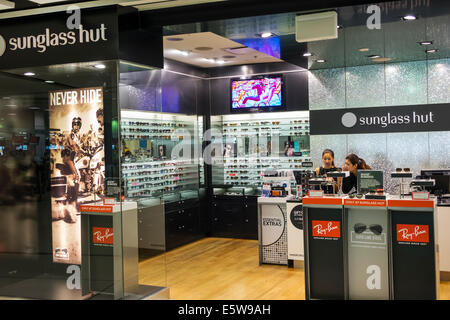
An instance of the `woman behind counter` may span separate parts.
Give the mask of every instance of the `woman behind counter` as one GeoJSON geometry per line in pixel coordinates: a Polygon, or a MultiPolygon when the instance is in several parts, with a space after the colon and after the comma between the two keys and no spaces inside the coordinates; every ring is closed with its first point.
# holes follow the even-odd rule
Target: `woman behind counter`
{"type": "Polygon", "coordinates": [[[323,166],[316,168],[316,175],[319,176],[326,176],[327,173],[331,171],[335,171],[336,169],[334,162],[334,152],[330,149],[325,149],[322,154],[322,156],[323,166]]]}
{"type": "MultiPolygon", "coordinates": [[[[322,156],[323,166],[316,168],[315,173],[316,171],[316,176],[324,176],[326,177],[328,172],[337,170],[334,163],[334,152],[330,149],[325,149],[322,154],[322,156]]],[[[326,186],[322,186],[322,188],[326,194],[330,194],[333,193],[333,186],[329,185],[324,185],[326,186]]],[[[335,191],[339,190],[337,184],[334,185],[335,191]]],[[[331,181],[335,180],[337,179],[331,178],[326,178],[331,181]]]]}
{"type": "Polygon", "coordinates": [[[359,157],[355,154],[349,154],[345,159],[345,165],[342,169],[345,171],[350,171],[350,176],[343,178],[342,187],[342,192],[347,194],[350,193],[357,193],[357,173],[359,169],[364,170],[369,169],[370,171],[371,167],[366,164],[365,160],[359,157]]]}

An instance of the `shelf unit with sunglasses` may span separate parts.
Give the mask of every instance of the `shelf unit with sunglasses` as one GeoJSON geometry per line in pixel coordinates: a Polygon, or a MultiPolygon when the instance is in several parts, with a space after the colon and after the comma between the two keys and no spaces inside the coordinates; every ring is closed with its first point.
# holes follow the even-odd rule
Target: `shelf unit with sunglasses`
{"type": "Polygon", "coordinates": [[[301,165],[305,161],[311,161],[310,152],[309,125],[309,112],[288,112],[272,113],[248,114],[213,116],[211,122],[213,127],[222,132],[222,142],[224,146],[224,154],[214,158],[213,165],[218,173],[222,170],[222,177],[216,179],[212,183],[218,185],[222,184],[232,187],[255,188],[258,195],[263,183],[262,178],[265,170],[304,170],[301,165]],[[290,145],[289,151],[290,157],[284,154],[290,145]]]}
{"type": "Polygon", "coordinates": [[[162,200],[167,203],[187,199],[197,199],[199,187],[199,160],[195,158],[193,150],[197,144],[198,132],[197,116],[128,110],[123,109],[121,113],[121,136],[123,143],[122,148],[131,152],[127,157],[123,151],[124,156],[121,164],[126,196],[135,200],[152,198],[162,200]],[[177,158],[171,159],[172,150],[181,142],[186,143],[191,152],[191,159],[177,158]]]}

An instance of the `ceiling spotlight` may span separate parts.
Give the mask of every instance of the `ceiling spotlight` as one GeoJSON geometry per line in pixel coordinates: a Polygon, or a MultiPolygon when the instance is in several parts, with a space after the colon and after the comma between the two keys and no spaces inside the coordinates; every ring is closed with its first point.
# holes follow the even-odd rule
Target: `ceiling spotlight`
{"type": "Polygon", "coordinates": [[[216,63],[219,64],[223,64],[226,62],[223,60],[217,60],[216,63]]]}
{"type": "Polygon", "coordinates": [[[369,59],[374,59],[379,58],[382,56],[376,55],[371,55],[367,57],[371,58],[369,59]]]}
{"type": "Polygon", "coordinates": [[[372,61],[377,62],[387,62],[393,60],[389,57],[378,57],[380,58],[376,58],[372,59],[372,61]]]}
{"type": "Polygon", "coordinates": [[[425,51],[427,53],[435,53],[439,50],[437,49],[430,49],[425,51]]]}
{"type": "Polygon", "coordinates": [[[342,29],[343,27],[344,26],[338,25],[337,24],[337,29],[342,29]]]}
{"type": "Polygon", "coordinates": [[[307,52],[302,55],[305,57],[309,57],[313,55],[312,53],[308,52],[307,52]]]}
{"type": "Polygon", "coordinates": [[[407,15],[402,18],[404,21],[409,21],[418,19],[417,18],[417,17],[413,15],[407,15]]]}
{"type": "Polygon", "coordinates": [[[424,46],[433,44],[433,41],[421,41],[423,42],[419,42],[419,44],[424,46]]]}
{"type": "Polygon", "coordinates": [[[327,61],[323,59],[319,59],[317,60],[316,61],[316,62],[320,63],[324,63],[327,61]]]}
{"type": "Polygon", "coordinates": [[[103,64],[98,64],[94,66],[95,68],[100,69],[104,69],[107,67],[103,64]]]}
{"type": "Polygon", "coordinates": [[[367,48],[360,48],[359,51],[362,52],[367,52],[371,49],[367,48]]]}
{"type": "Polygon", "coordinates": [[[171,41],[181,41],[184,39],[180,37],[169,37],[171,38],[166,38],[166,40],[171,41]]]}
{"type": "Polygon", "coordinates": [[[23,74],[26,76],[35,76],[36,74],[32,72],[27,72],[23,74]]]}
{"type": "Polygon", "coordinates": [[[56,83],[54,81],[50,80],[46,80],[45,83],[51,84],[56,83]]]}
{"type": "Polygon", "coordinates": [[[273,36],[274,34],[270,32],[265,32],[260,35],[262,38],[267,38],[273,36]]]}

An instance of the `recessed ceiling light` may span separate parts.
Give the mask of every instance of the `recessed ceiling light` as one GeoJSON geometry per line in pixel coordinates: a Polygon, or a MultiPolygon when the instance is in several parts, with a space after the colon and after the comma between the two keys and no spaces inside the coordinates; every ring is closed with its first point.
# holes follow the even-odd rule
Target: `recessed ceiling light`
{"type": "Polygon", "coordinates": [[[265,32],[260,35],[262,38],[267,38],[273,36],[273,33],[269,32],[265,32]]]}
{"type": "Polygon", "coordinates": [[[95,68],[100,69],[104,69],[107,67],[103,64],[98,64],[94,66],[95,68]]]}
{"type": "Polygon", "coordinates": [[[437,49],[430,49],[425,51],[427,53],[435,53],[439,50],[437,49]]]}
{"type": "Polygon", "coordinates": [[[216,63],[219,64],[223,64],[226,62],[223,60],[217,60],[216,63]]]}
{"type": "Polygon", "coordinates": [[[377,62],[386,62],[391,60],[391,58],[387,57],[380,57],[372,59],[372,61],[377,62]]]}
{"type": "Polygon", "coordinates": [[[45,83],[51,84],[56,83],[54,81],[50,80],[46,80],[45,83]]]}
{"type": "Polygon", "coordinates": [[[407,21],[416,20],[417,18],[416,16],[412,15],[407,15],[402,18],[402,19],[407,21]]]}
{"type": "Polygon", "coordinates": [[[166,38],[166,40],[171,41],[180,41],[184,40],[183,38],[179,37],[169,37],[171,38],[166,38]]]}
{"type": "Polygon", "coordinates": [[[305,57],[309,57],[313,55],[312,53],[308,52],[307,52],[302,55],[305,57]]]}
{"type": "Polygon", "coordinates": [[[27,72],[23,74],[26,76],[35,76],[36,74],[32,72],[27,72]]]}
{"type": "Polygon", "coordinates": [[[425,45],[429,45],[433,44],[433,41],[421,41],[423,42],[419,42],[419,44],[425,46],[425,45]]]}
{"type": "Polygon", "coordinates": [[[371,56],[367,56],[372,59],[380,58],[382,56],[376,55],[369,55],[371,56]]]}
{"type": "Polygon", "coordinates": [[[319,59],[317,60],[316,61],[316,62],[320,63],[324,63],[327,61],[323,59],[319,59]]]}
{"type": "Polygon", "coordinates": [[[359,51],[362,52],[367,52],[371,49],[367,48],[360,48],[359,51]]]}
{"type": "Polygon", "coordinates": [[[211,47],[196,47],[195,50],[202,51],[208,51],[214,49],[211,47]]]}

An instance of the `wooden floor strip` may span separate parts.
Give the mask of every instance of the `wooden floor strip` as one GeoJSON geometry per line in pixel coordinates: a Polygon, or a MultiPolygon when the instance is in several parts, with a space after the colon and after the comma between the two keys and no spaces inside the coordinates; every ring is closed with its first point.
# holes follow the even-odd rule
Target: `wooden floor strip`
{"type": "MultiPolygon", "coordinates": [[[[226,238],[205,238],[203,239],[141,262],[139,266],[139,284],[163,286],[170,287],[170,299],[182,300],[305,300],[305,293],[304,272],[303,268],[290,268],[286,266],[272,265],[259,265],[258,241],[226,238]]],[[[440,290],[440,299],[450,300],[450,282],[441,281],[440,290]]]]}

